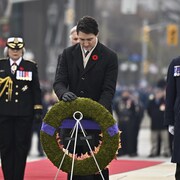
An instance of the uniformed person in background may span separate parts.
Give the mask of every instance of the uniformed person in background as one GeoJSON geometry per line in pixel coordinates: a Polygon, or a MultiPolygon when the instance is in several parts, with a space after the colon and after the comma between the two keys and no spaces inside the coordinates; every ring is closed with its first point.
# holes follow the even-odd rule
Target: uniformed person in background
{"type": "Polygon", "coordinates": [[[4,52],[4,53],[7,58],[0,59],[0,148],[2,169],[5,180],[23,180],[27,156],[29,148],[29,144],[31,140],[31,135],[33,120],[40,120],[42,111],[41,96],[41,92],[38,75],[37,65],[35,62],[23,59],[23,55],[25,50],[24,45],[23,39],[18,37],[9,37],[4,52]]]}

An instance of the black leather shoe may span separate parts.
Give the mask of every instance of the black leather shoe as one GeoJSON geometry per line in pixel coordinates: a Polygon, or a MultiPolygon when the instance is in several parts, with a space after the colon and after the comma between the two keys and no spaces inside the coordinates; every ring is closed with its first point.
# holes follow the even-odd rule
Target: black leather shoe
{"type": "Polygon", "coordinates": [[[157,157],[159,155],[151,154],[147,157],[152,158],[157,157]]]}

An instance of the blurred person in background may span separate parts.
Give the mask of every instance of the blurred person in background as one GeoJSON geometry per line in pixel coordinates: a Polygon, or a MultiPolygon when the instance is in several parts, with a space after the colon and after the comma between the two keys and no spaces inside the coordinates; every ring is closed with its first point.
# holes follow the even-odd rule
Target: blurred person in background
{"type": "MultiPolygon", "coordinates": [[[[69,35],[70,33],[69,37],[71,45],[75,45],[75,44],[79,43],[78,35],[77,34],[77,29],[76,31],[77,27],[78,26],[75,26],[70,30],[69,35]]],[[[62,54],[59,54],[58,58],[57,63],[56,73],[59,71],[61,59],[62,54]]]]}
{"type": "Polygon", "coordinates": [[[79,43],[78,35],[77,34],[77,29],[76,31],[77,27],[78,26],[74,26],[70,31],[70,36],[69,37],[71,45],[75,45],[75,44],[79,43]]]}
{"type": "Polygon", "coordinates": [[[147,107],[147,114],[149,115],[151,122],[151,149],[149,157],[156,157],[162,154],[165,157],[169,157],[170,155],[169,136],[167,126],[164,125],[163,120],[164,122],[165,104],[165,90],[159,87],[155,87],[153,93],[150,97],[147,107]]]}
{"type": "Polygon", "coordinates": [[[4,50],[4,55],[8,58],[4,58],[0,60],[0,108],[1,106],[0,115],[0,148],[2,169],[5,180],[23,180],[26,163],[26,159],[28,154],[29,146],[31,139],[31,134],[32,130],[33,120],[40,121],[42,112],[41,92],[38,75],[38,70],[36,62],[23,59],[23,55],[25,51],[23,38],[17,37],[11,37],[6,40],[8,41],[4,50]]]}
{"type": "Polygon", "coordinates": [[[144,117],[144,114],[145,108],[141,100],[140,101],[140,96],[138,92],[135,90],[132,95],[133,101],[134,99],[135,107],[135,120],[136,118],[135,123],[133,127],[134,127],[133,133],[135,134],[132,134],[133,142],[132,140],[133,144],[132,146],[133,148],[131,155],[130,155],[131,157],[139,155],[138,154],[138,137],[141,126],[141,123],[144,117]]]}
{"type": "MultiPolygon", "coordinates": [[[[95,19],[89,16],[85,16],[78,21],[77,28],[77,32],[79,40],[79,43],[65,49],[64,50],[61,57],[61,61],[57,70],[54,84],[53,86],[56,94],[59,99],[65,102],[69,102],[74,100],[78,97],[90,98],[95,101],[99,103],[112,113],[112,102],[115,91],[117,78],[118,69],[118,65],[117,54],[102,44],[98,40],[98,32],[99,34],[98,24],[95,19]]],[[[101,180],[102,178],[99,173],[85,176],[73,176],[73,180],[101,180]]],[[[108,168],[102,170],[102,173],[105,180],[109,180],[109,172],[108,168]]],[[[98,137],[100,132],[99,131],[92,134],[96,137],[98,137]]],[[[68,174],[68,179],[70,179],[70,174],[68,174]]],[[[93,141],[97,141],[98,138],[93,141]]]]}
{"type": "MultiPolygon", "coordinates": [[[[157,83],[157,87],[163,89],[164,91],[164,97],[166,97],[166,78],[162,78],[158,80],[157,83]]],[[[169,134],[169,142],[170,154],[172,154],[172,149],[173,135],[171,133],[167,133],[169,134]]],[[[159,148],[158,152],[159,154],[157,155],[160,155],[161,148],[160,150],[161,146],[161,139],[159,139],[159,146],[158,150],[159,148]]]]}
{"type": "Polygon", "coordinates": [[[137,138],[139,130],[140,122],[139,120],[140,116],[139,116],[140,111],[139,104],[138,105],[136,101],[135,103],[135,99],[130,91],[131,90],[123,90],[120,95],[118,99],[117,97],[114,104],[114,109],[117,116],[118,125],[120,130],[121,132],[122,130],[121,137],[121,141],[122,147],[123,148],[119,149],[118,156],[127,155],[134,157],[138,155],[137,152],[137,138]]]}
{"type": "Polygon", "coordinates": [[[167,78],[166,87],[166,104],[165,115],[164,124],[168,126],[168,129],[170,133],[174,136],[173,138],[172,157],[171,161],[172,163],[176,163],[176,169],[175,176],[176,180],[180,180],[180,145],[179,141],[180,133],[180,57],[177,57],[172,60],[168,68],[167,78]]]}

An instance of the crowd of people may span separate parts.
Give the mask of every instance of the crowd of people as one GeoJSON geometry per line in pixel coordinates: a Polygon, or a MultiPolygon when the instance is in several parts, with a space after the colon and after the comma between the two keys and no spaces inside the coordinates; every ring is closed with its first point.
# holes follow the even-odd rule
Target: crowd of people
{"type": "Polygon", "coordinates": [[[172,137],[168,131],[168,126],[164,126],[165,104],[165,81],[160,79],[155,86],[149,87],[143,90],[138,88],[127,88],[129,87],[121,88],[117,88],[116,95],[114,99],[114,111],[118,124],[119,128],[122,132],[121,138],[122,148],[118,151],[118,156],[129,155],[130,157],[134,157],[138,156],[138,137],[142,122],[145,118],[149,120],[149,127],[151,134],[149,141],[151,145],[151,149],[148,157],[157,157],[159,156],[170,157],[172,149],[172,137]]]}

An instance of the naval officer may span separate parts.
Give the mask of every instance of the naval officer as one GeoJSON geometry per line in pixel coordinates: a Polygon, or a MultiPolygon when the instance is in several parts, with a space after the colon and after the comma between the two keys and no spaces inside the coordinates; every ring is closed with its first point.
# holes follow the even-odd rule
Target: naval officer
{"type": "Polygon", "coordinates": [[[38,74],[37,64],[32,61],[23,59],[23,55],[25,51],[24,42],[22,38],[18,37],[9,37],[3,54],[7,57],[0,60],[0,148],[2,169],[5,180],[23,180],[27,156],[29,148],[29,144],[31,140],[31,132],[32,128],[33,120],[39,120],[41,117],[42,108],[41,99],[41,92],[38,74]]]}

